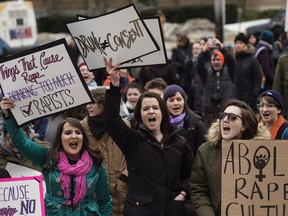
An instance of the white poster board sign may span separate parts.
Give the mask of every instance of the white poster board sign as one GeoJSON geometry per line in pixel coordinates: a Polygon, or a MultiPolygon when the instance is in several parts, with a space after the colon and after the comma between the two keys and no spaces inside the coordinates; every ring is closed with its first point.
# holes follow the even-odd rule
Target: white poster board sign
{"type": "Polygon", "coordinates": [[[288,18],[287,14],[288,8],[288,0],[286,0],[286,8],[285,21],[285,32],[288,32],[288,18]]]}
{"type": "Polygon", "coordinates": [[[22,215],[37,216],[45,216],[44,198],[43,194],[42,177],[40,176],[33,176],[29,177],[17,178],[12,178],[0,179],[0,215],[9,215],[18,216],[22,215]]]}
{"type": "Polygon", "coordinates": [[[82,76],[77,65],[73,63],[67,50],[67,44],[64,38],[56,41],[7,58],[3,58],[0,62],[0,83],[4,95],[9,97],[14,102],[15,106],[11,109],[12,117],[16,125],[20,126],[35,119],[63,111],[92,101],[92,97],[82,76]]]}
{"type": "MultiPolygon", "coordinates": [[[[167,59],[166,47],[165,46],[163,34],[162,30],[159,16],[155,17],[151,17],[143,18],[143,20],[146,25],[153,36],[159,47],[159,50],[141,57],[139,57],[128,62],[121,64],[121,68],[137,67],[155,65],[166,64],[168,60],[167,59]]],[[[88,17],[82,16],[78,16],[78,20],[82,20],[87,18],[88,17]]]]}
{"type": "Polygon", "coordinates": [[[103,57],[109,58],[113,58],[113,63],[123,63],[156,51],[159,49],[154,39],[133,5],[131,5],[91,19],[84,19],[73,23],[67,24],[67,26],[81,54],[89,69],[91,70],[105,67],[103,57]]]}

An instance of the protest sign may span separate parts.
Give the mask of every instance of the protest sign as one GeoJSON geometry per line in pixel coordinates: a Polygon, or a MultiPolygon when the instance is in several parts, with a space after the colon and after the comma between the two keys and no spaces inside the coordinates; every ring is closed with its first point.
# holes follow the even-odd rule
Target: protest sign
{"type": "MultiPolygon", "coordinates": [[[[164,41],[163,34],[160,21],[160,19],[157,15],[157,17],[151,17],[143,18],[143,20],[146,25],[153,36],[159,47],[159,50],[155,52],[146,55],[132,60],[128,62],[121,64],[121,68],[137,67],[144,66],[155,65],[166,64],[167,62],[167,56],[166,49],[164,41]]],[[[81,20],[86,19],[89,17],[78,15],[78,20],[81,20]]]]}
{"type": "Polygon", "coordinates": [[[222,182],[221,215],[230,216],[281,216],[288,215],[288,154],[287,141],[255,140],[234,140],[230,141],[222,141],[222,182]]]}
{"type": "Polygon", "coordinates": [[[40,216],[45,216],[44,198],[43,194],[42,177],[40,176],[32,176],[30,177],[14,178],[0,179],[0,215],[11,215],[15,216],[22,215],[37,216],[42,215],[40,216]]]}
{"type": "Polygon", "coordinates": [[[109,58],[113,58],[113,63],[123,63],[156,51],[159,49],[155,40],[133,5],[128,6],[91,19],[83,19],[74,23],[66,24],[85,62],[90,70],[101,68],[105,68],[103,57],[109,58]]]}
{"type": "Polygon", "coordinates": [[[17,55],[2,59],[0,62],[0,83],[4,95],[9,97],[14,102],[15,106],[11,109],[12,117],[18,127],[30,121],[75,107],[92,101],[92,97],[76,64],[72,62],[69,54],[67,50],[67,44],[64,38],[57,41],[35,48],[17,55]]]}

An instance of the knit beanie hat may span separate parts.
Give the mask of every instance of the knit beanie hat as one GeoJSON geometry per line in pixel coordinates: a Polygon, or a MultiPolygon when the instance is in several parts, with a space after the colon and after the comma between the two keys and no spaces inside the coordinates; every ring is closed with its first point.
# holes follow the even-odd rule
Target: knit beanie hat
{"type": "Polygon", "coordinates": [[[260,40],[266,41],[267,42],[271,45],[275,44],[274,43],[274,36],[272,32],[273,31],[267,30],[263,30],[260,36],[260,40]]]}
{"type": "Polygon", "coordinates": [[[179,92],[186,102],[187,96],[184,90],[180,86],[173,84],[171,85],[170,85],[165,88],[163,98],[165,103],[166,103],[168,99],[171,95],[173,93],[179,92]]]}
{"type": "Polygon", "coordinates": [[[224,55],[218,50],[214,50],[212,54],[212,56],[215,55],[217,55],[220,59],[223,65],[224,63],[224,55]]]}
{"type": "Polygon", "coordinates": [[[85,65],[86,66],[85,62],[82,62],[78,64],[79,69],[83,66],[85,65]]]}
{"type": "Polygon", "coordinates": [[[241,33],[237,35],[236,36],[234,40],[234,44],[236,41],[241,41],[246,44],[248,44],[248,39],[245,34],[241,33]]]}
{"type": "Polygon", "coordinates": [[[281,110],[283,110],[283,99],[279,92],[275,90],[268,90],[264,91],[264,92],[260,94],[259,99],[264,96],[269,96],[275,99],[275,100],[279,105],[281,110]]]}

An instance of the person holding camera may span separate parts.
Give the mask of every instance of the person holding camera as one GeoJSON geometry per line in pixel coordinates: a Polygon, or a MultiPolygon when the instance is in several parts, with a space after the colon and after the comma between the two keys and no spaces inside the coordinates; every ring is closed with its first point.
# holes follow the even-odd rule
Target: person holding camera
{"type": "Polygon", "coordinates": [[[205,75],[205,79],[202,79],[204,84],[203,105],[203,115],[205,123],[209,127],[213,121],[217,119],[219,111],[220,111],[221,105],[229,99],[233,98],[237,98],[233,79],[235,71],[229,71],[229,68],[225,64],[225,60],[224,56],[221,51],[217,50],[213,50],[210,59],[211,66],[207,70],[205,75]]]}

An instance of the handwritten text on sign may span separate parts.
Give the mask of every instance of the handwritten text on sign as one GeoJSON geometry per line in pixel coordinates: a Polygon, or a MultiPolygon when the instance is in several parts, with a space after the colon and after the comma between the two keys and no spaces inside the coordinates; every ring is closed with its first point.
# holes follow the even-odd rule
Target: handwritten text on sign
{"type": "Polygon", "coordinates": [[[40,215],[45,216],[44,199],[43,193],[42,176],[33,176],[31,177],[16,178],[6,179],[0,180],[0,215],[7,215],[12,216],[25,215],[38,216],[40,215]]]}
{"type": "Polygon", "coordinates": [[[156,43],[133,5],[121,9],[95,18],[88,19],[84,19],[80,21],[68,24],[66,24],[76,44],[80,51],[82,56],[90,69],[104,68],[105,66],[103,61],[103,57],[112,57],[114,63],[122,63],[158,50],[156,43]]]}
{"type": "Polygon", "coordinates": [[[288,215],[288,154],[287,141],[271,141],[255,140],[251,141],[245,140],[236,140],[228,142],[222,142],[222,200],[221,215],[230,216],[279,216],[288,215]]]}
{"type": "Polygon", "coordinates": [[[65,40],[60,40],[39,48],[38,48],[33,52],[20,57],[12,58],[11,60],[0,63],[0,81],[4,94],[9,97],[14,102],[15,106],[11,111],[19,126],[20,125],[37,118],[45,116],[65,110],[91,101],[91,100],[87,92],[87,88],[79,76],[78,68],[75,67],[71,60],[66,48],[66,44],[65,40]]]}

